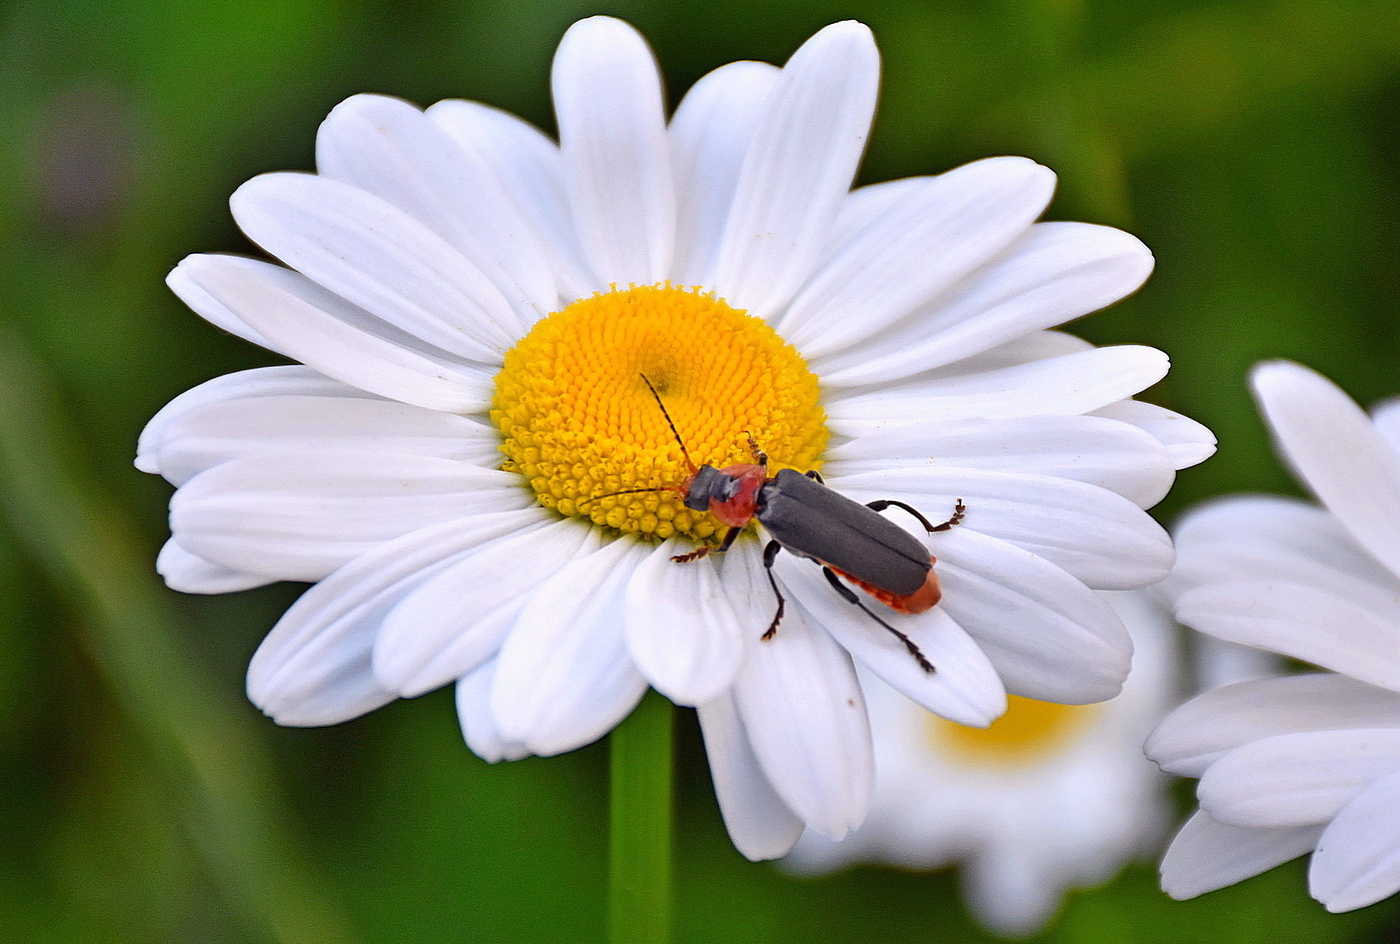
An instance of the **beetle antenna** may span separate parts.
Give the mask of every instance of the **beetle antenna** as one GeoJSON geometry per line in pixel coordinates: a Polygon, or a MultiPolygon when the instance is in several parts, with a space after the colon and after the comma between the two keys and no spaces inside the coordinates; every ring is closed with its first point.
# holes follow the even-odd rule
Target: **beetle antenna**
{"type": "Polygon", "coordinates": [[[662,486],[660,487],[627,489],[599,495],[591,496],[575,504],[575,509],[580,509],[585,505],[607,498],[626,494],[669,491],[674,490],[675,486],[662,486]]]}
{"type": "Polygon", "coordinates": [[[639,374],[655,399],[675,438],[680,448],[692,474],[698,470],[689,453],[657,390],[645,374],[639,374]]]}

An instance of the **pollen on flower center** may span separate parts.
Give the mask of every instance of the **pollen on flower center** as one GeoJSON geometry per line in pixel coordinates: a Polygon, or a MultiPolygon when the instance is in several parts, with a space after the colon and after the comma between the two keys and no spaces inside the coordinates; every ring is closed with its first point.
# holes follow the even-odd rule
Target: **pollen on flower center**
{"type": "Polygon", "coordinates": [[[767,324],[703,291],[664,284],[616,289],[579,300],[541,321],[507,353],[497,379],[491,418],[503,435],[504,469],[522,474],[542,505],[619,530],[665,539],[678,533],[702,542],[722,527],[710,514],[685,509],[679,489],[690,472],[679,445],[646,381],[654,386],[694,462],[722,466],[753,461],[746,433],[769,455],[771,468],[815,469],[828,436],[816,378],[798,353],[767,324]],[[659,491],[599,497],[630,489],[655,489],[659,491]]]}
{"type": "Polygon", "coordinates": [[[928,735],[940,751],[969,766],[988,768],[1008,768],[1037,763],[1068,745],[1090,725],[1100,709],[1099,705],[1072,706],[1039,701],[1009,694],[1007,712],[985,729],[967,727],[930,715],[928,735]]]}

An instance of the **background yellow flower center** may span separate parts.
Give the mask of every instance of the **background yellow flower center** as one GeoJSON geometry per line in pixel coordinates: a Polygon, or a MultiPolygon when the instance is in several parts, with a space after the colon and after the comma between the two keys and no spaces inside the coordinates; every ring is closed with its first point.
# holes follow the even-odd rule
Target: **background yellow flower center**
{"type": "Polygon", "coordinates": [[[579,300],[539,322],[506,356],[497,383],[491,418],[503,435],[504,469],[522,474],[542,505],[623,531],[664,538],[680,533],[701,542],[723,527],[711,515],[687,510],[677,490],[599,497],[608,493],[639,488],[677,489],[690,473],[680,448],[643,376],[653,384],[695,463],[721,466],[753,461],[745,435],[747,430],[769,455],[771,472],[787,465],[804,471],[817,467],[828,436],[816,378],[796,350],[765,323],[702,291],[663,284],[618,289],[579,300]]]}
{"type": "Polygon", "coordinates": [[[929,735],[941,752],[971,767],[1015,767],[1037,763],[1067,746],[1092,723],[1101,706],[1069,706],[1009,695],[1007,712],[986,729],[968,727],[931,715],[929,735]]]}

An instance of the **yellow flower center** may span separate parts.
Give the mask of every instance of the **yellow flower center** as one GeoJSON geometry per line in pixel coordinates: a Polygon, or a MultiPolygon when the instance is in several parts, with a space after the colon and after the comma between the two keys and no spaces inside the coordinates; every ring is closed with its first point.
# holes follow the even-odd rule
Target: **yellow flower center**
{"type": "Polygon", "coordinates": [[[1101,707],[1097,705],[1069,706],[1009,695],[1007,712],[987,729],[967,727],[930,715],[930,738],[941,752],[969,766],[986,768],[1027,766],[1041,761],[1061,750],[1083,733],[1101,707]]]}
{"type": "Polygon", "coordinates": [[[504,469],[522,474],[542,505],[622,531],[664,539],[680,533],[701,543],[723,527],[710,514],[685,509],[679,489],[691,471],[676,437],[678,432],[695,463],[719,466],[754,462],[746,433],[769,455],[771,473],[784,466],[807,470],[817,467],[828,436],[816,378],[798,353],[767,324],[698,289],[664,284],[616,289],[579,300],[540,321],[506,356],[497,380],[491,418],[503,435],[504,469]],[[631,489],[657,490],[601,497],[631,489]]]}

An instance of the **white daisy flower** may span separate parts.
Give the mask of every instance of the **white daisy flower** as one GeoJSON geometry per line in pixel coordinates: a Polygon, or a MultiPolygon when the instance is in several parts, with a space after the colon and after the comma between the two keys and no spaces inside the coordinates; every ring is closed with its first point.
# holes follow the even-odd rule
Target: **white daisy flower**
{"type": "Polygon", "coordinates": [[[934,716],[883,684],[866,679],[877,767],[873,805],[866,822],[839,843],[807,832],[785,862],[801,872],[827,872],[865,861],[924,871],[961,862],[961,878],[968,907],[986,927],[1003,936],[1028,937],[1051,920],[1069,889],[1102,884],[1129,861],[1153,851],[1168,818],[1167,779],[1142,756],[1141,742],[1176,699],[1175,626],[1160,603],[1144,591],[1102,594],[1131,630],[1136,649],[1133,670],[1118,697],[1094,706],[1067,706],[1024,699],[1013,700],[1008,713],[985,730],[963,727],[934,716]]]}
{"type": "Polygon", "coordinates": [[[1212,502],[1185,517],[1177,533],[1180,561],[1172,582],[1181,622],[1231,642],[1268,650],[1332,671],[1240,682],[1201,695],[1169,716],[1148,742],[1148,753],[1170,772],[1199,778],[1200,810],[1185,824],[1161,864],[1163,888],[1175,898],[1188,898],[1231,884],[1313,850],[1309,879],[1312,895],[1334,913],[1362,907],[1400,891],[1400,548],[1400,401],[1381,406],[1371,418],[1325,378],[1294,363],[1260,364],[1252,376],[1256,396],[1283,456],[1324,507],[1292,499],[1249,495],[1212,502]]]}
{"type": "Polygon", "coordinates": [[[137,465],[178,485],[159,569],[176,589],[217,593],[282,580],[314,582],[255,653],[248,678],[251,700],[284,725],[332,724],[455,681],[466,742],[489,760],[563,752],[597,739],[631,711],[648,686],[700,710],[720,796],[738,847],[755,858],[786,852],[803,824],[837,836],[863,818],[871,790],[871,740],[855,661],[946,718],[984,726],[1003,711],[1005,691],[1058,702],[1096,702],[1118,693],[1131,643],[1117,616],[1090,588],[1131,588],[1159,579],[1173,558],[1169,538],[1143,510],[1164,496],[1176,470],[1212,452],[1211,434],[1188,419],[1130,398],[1166,373],[1166,356],[1143,346],[1096,348],[1047,328],[1111,303],[1139,287],[1153,260],[1136,238],[1103,226],[1034,222],[1051,198],[1053,174],[1026,159],[991,158],[939,175],[849,190],[875,110],[879,58],[869,29],[851,21],[821,30],[783,66],[733,62],[698,81],[668,121],[653,54],[630,25],[598,16],[575,24],[561,42],[552,71],[560,144],[515,117],[470,101],[443,101],[424,111],[392,97],[357,95],[334,109],[317,136],[317,173],[270,173],[247,182],[230,200],[238,225],[283,265],[228,255],[192,255],[168,279],[176,293],[207,320],[301,363],[220,377],[175,399],[146,428],[137,465]],[[927,673],[894,634],[840,597],[811,562],[779,554],[775,580],[788,605],[777,635],[761,642],[777,605],[757,541],[746,535],[726,554],[672,562],[723,533],[718,520],[681,502],[688,469],[678,436],[698,464],[752,463],[749,435],[779,468],[821,469],[830,487],[861,502],[896,498],[940,522],[964,499],[966,524],[931,536],[900,509],[889,514],[936,553],[944,603],[915,616],[866,600],[937,668],[927,673]]]}

